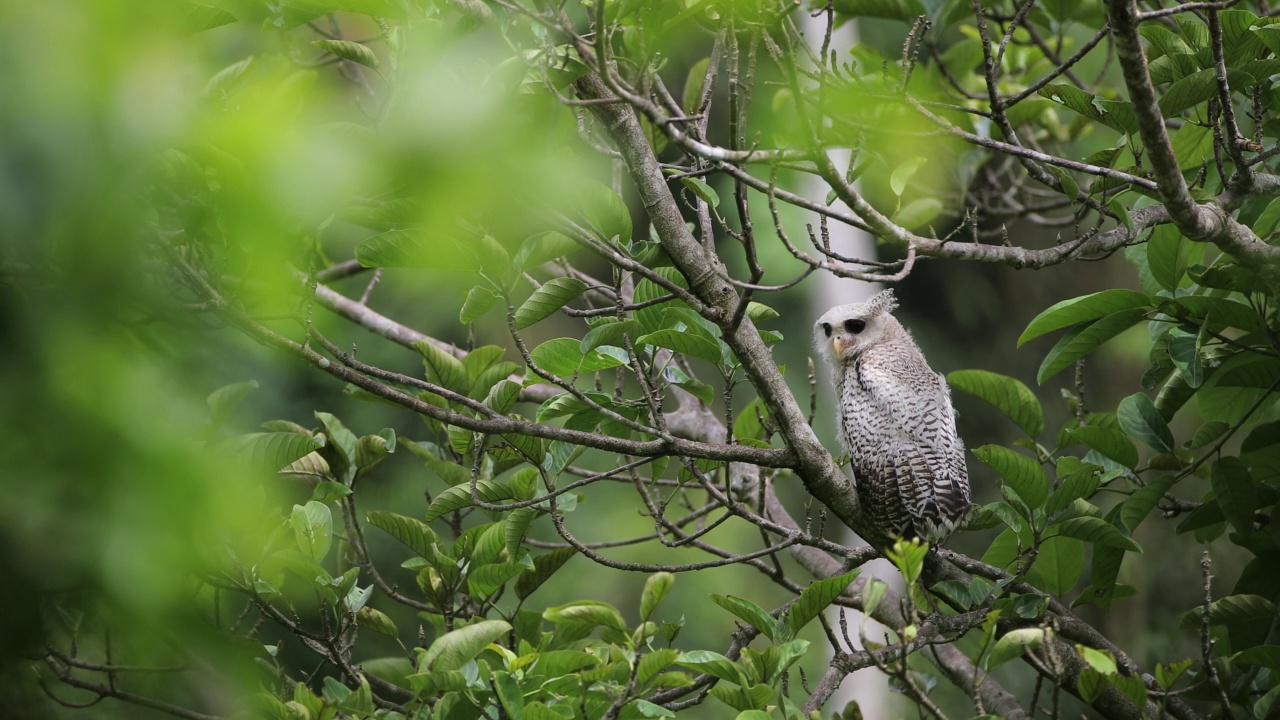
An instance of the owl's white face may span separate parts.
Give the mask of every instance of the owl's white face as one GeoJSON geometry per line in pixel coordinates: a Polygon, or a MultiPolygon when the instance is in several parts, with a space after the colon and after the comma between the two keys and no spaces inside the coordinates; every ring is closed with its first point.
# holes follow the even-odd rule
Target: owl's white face
{"type": "Polygon", "coordinates": [[[889,314],[896,305],[891,290],[886,290],[865,303],[854,303],[834,307],[819,318],[814,327],[814,340],[817,351],[835,366],[850,361],[866,349],[882,339],[886,331],[898,322],[889,314]]]}

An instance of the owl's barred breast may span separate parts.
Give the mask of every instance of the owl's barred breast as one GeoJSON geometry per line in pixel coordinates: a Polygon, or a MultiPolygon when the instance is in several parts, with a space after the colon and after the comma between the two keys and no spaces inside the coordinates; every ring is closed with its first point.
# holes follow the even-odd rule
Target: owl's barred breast
{"type": "Polygon", "coordinates": [[[849,455],[865,517],[881,532],[889,537],[917,535],[935,541],[944,538],[965,515],[970,505],[963,446],[955,432],[954,415],[945,381],[931,369],[905,332],[901,342],[881,344],[868,349],[837,373],[841,435],[849,455]]]}

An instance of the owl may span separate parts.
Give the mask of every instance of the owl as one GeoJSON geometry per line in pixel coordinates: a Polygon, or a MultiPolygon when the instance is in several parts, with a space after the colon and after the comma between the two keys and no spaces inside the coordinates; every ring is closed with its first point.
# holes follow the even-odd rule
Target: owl
{"type": "Polygon", "coordinates": [[[909,332],[890,314],[897,306],[892,290],[885,290],[866,302],[836,306],[824,314],[814,325],[815,347],[833,368],[841,441],[849,452],[861,513],[872,528],[889,538],[920,538],[939,543],[964,520],[972,507],[963,443],[957,435],[949,388],[942,376],[931,369],[909,332]]]}

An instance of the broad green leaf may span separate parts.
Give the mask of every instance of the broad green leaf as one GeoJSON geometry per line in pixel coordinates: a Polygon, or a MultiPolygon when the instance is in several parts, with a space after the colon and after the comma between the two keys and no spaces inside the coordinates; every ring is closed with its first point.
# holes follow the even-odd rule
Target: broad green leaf
{"type": "Polygon", "coordinates": [[[1104,675],[1114,675],[1119,671],[1115,660],[1109,651],[1089,647],[1082,645],[1075,646],[1081,657],[1089,667],[1104,675]]]}
{"type": "Polygon", "coordinates": [[[813,582],[806,588],[788,610],[786,619],[793,637],[847,589],[849,585],[858,575],[857,571],[813,582]]]}
{"type": "Polygon", "coordinates": [[[385,511],[371,511],[365,514],[368,522],[388,533],[419,555],[425,557],[430,557],[433,553],[432,548],[438,541],[436,534],[424,523],[412,518],[385,511]]]}
{"type": "Polygon", "coordinates": [[[1123,505],[1120,512],[1120,520],[1132,533],[1172,487],[1176,476],[1163,476],[1152,481],[1135,491],[1123,505]]]}
{"type": "Polygon", "coordinates": [[[1180,37],[1170,30],[1156,23],[1147,23],[1139,29],[1140,35],[1152,45],[1156,52],[1147,52],[1148,59],[1153,60],[1160,56],[1178,53],[1191,53],[1191,49],[1180,37]]]}
{"type": "Polygon", "coordinates": [[[853,17],[871,17],[902,21],[908,23],[913,22],[917,17],[927,14],[924,6],[920,0],[835,0],[834,8],[838,16],[853,17]]]}
{"type": "Polygon", "coordinates": [[[716,604],[730,612],[767,637],[773,640],[780,640],[779,625],[767,611],[751,601],[736,597],[711,594],[711,598],[716,604]]]}
{"type": "Polygon", "coordinates": [[[1120,401],[1116,413],[1116,417],[1124,431],[1130,436],[1139,439],[1150,447],[1162,453],[1173,453],[1175,448],[1172,435],[1164,419],[1149,398],[1144,393],[1136,393],[1120,401]]]}
{"type": "Polygon", "coordinates": [[[326,556],[331,543],[333,531],[332,513],[328,505],[310,500],[306,505],[294,505],[290,518],[298,548],[313,560],[320,561],[326,556]]]}
{"type": "Polygon", "coordinates": [[[467,579],[469,592],[473,598],[482,599],[488,598],[501,588],[510,580],[523,572],[526,568],[519,563],[511,562],[486,564],[473,568],[468,574],[467,579]]]}
{"type": "MultiPolygon", "coordinates": [[[[427,510],[425,518],[428,522],[448,513],[473,506],[470,483],[468,482],[453,486],[437,495],[432,501],[427,510]]],[[[476,496],[484,502],[494,504],[510,500],[513,496],[511,490],[507,485],[487,480],[476,480],[476,496]]]]}
{"type": "Polygon", "coordinates": [[[510,672],[500,671],[492,673],[490,680],[504,711],[504,716],[513,720],[523,720],[523,712],[525,707],[523,694],[517,682],[510,672]]]}
{"type": "MultiPolygon", "coordinates": [[[[1275,604],[1261,596],[1249,594],[1239,594],[1222,598],[1210,604],[1209,621],[1211,625],[1224,625],[1242,622],[1270,622],[1276,617],[1277,609],[1275,604]]],[[[1184,629],[1199,629],[1204,608],[1198,607],[1182,615],[1180,626],[1184,629]]]]}
{"type": "Polygon", "coordinates": [[[456,357],[427,340],[421,340],[413,342],[413,347],[423,355],[425,368],[429,380],[447,389],[464,395],[468,392],[470,385],[466,369],[456,357]]]}
{"type": "Polygon", "coordinates": [[[941,201],[932,197],[925,197],[916,199],[908,203],[894,214],[893,221],[904,228],[913,229],[926,226],[940,214],[945,207],[941,201]]]}
{"type": "Polygon", "coordinates": [[[1043,643],[1046,631],[1042,628],[1018,628],[1010,631],[998,640],[984,660],[984,667],[989,671],[1030,651],[1038,649],[1043,643]]]}
{"type": "Polygon", "coordinates": [[[197,33],[239,21],[236,16],[222,9],[189,2],[183,24],[184,29],[192,33],[197,33]]]}
{"type": "Polygon", "coordinates": [[[394,638],[399,638],[398,628],[392,619],[384,613],[371,607],[363,607],[356,613],[356,619],[359,626],[394,638]]]}
{"type": "Polygon", "coordinates": [[[505,531],[505,546],[509,557],[513,558],[517,557],[520,547],[528,533],[529,527],[541,511],[535,507],[523,507],[512,511],[506,518],[505,531]]]}
{"type": "Polygon", "coordinates": [[[1215,463],[1212,472],[1212,485],[1218,504],[1226,518],[1237,531],[1246,534],[1253,531],[1255,514],[1260,504],[1249,469],[1237,458],[1225,457],[1215,463]]]}
{"type": "Polygon", "coordinates": [[[1130,290],[1120,289],[1112,289],[1059,302],[1037,315],[1020,336],[1017,343],[1019,347],[1032,339],[1053,331],[1088,321],[1106,317],[1122,311],[1148,307],[1151,299],[1145,294],[1130,290]]]}
{"type": "Polygon", "coordinates": [[[324,438],[290,432],[268,432],[266,433],[253,433],[234,437],[226,441],[222,446],[229,453],[247,457],[251,466],[271,471],[276,471],[286,467],[303,457],[326,445],[324,438]]]}
{"type": "Polygon", "coordinates": [[[1137,448],[1125,434],[1115,430],[1097,426],[1087,425],[1070,430],[1071,437],[1085,444],[1110,459],[1128,468],[1133,468],[1137,466],[1139,459],[1139,454],[1137,448]]]}
{"type": "Polygon", "coordinates": [[[219,427],[250,393],[260,387],[256,379],[244,382],[227,385],[209,394],[206,401],[210,411],[210,425],[215,428],[219,427]]]}
{"type": "Polygon", "coordinates": [[[947,381],[951,387],[973,394],[992,405],[1026,432],[1031,437],[1038,436],[1044,429],[1043,411],[1039,402],[1031,391],[1021,382],[1011,377],[983,370],[959,370],[948,374],[947,381]]]}
{"type": "Polygon", "coordinates": [[[1233,664],[1260,665],[1280,672],[1280,646],[1272,645],[1262,645],[1253,647],[1236,654],[1231,659],[1233,664]]]}
{"type": "Polygon", "coordinates": [[[1057,83],[1051,83],[1039,89],[1039,94],[1050,100],[1063,105],[1080,114],[1124,134],[1135,134],[1137,130],[1137,123],[1131,102],[1107,100],[1070,85],[1057,83]]]}
{"type": "Polygon", "coordinates": [[[578,249],[582,246],[571,238],[558,232],[548,232],[532,236],[526,239],[521,245],[513,259],[513,264],[521,270],[529,270],[549,261],[563,256],[578,249]]]}
{"type": "Polygon", "coordinates": [[[459,670],[490,644],[510,631],[512,627],[509,623],[499,620],[485,620],[445,634],[437,638],[419,659],[418,666],[419,671],[459,670]]]}
{"type": "Polygon", "coordinates": [[[632,222],[629,209],[624,201],[608,187],[599,183],[589,183],[580,189],[580,195],[582,214],[589,228],[597,232],[605,239],[626,244],[630,242],[632,237],[632,222]]]}
{"type": "Polygon", "coordinates": [[[675,712],[664,707],[643,699],[636,699],[633,702],[636,709],[642,717],[649,718],[673,718],[677,716],[675,712]]]}
{"type": "Polygon", "coordinates": [[[1158,102],[1162,115],[1166,117],[1173,117],[1194,106],[1215,96],[1217,92],[1216,72],[1212,69],[1206,69],[1181,78],[1170,85],[1160,96],[1158,102]]]}
{"type": "Polygon", "coordinates": [[[1071,473],[1050,496],[1046,502],[1045,509],[1046,514],[1051,515],[1070,506],[1076,499],[1089,499],[1097,489],[1100,483],[1100,479],[1094,468],[1090,466],[1086,466],[1071,473]]]}
{"type": "Polygon", "coordinates": [[[653,613],[666,597],[675,581],[675,576],[667,572],[660,572],[652,575],[647,579],[642,593],[640,605],[640,617],[643,622],[649,620],[653,613]]]}
{"type": "Polygon", "coordinates": [[[899,164],[893,171],[890,177],[890,187],[895,195],[901,196],[905,190],[907,185],[918,170],[927,162],[928,158],[921,156],[916,156],[899,164]]]}
{"type": "Polygon", "coordinates": [[[691,65],[687,73],[682,95],[682,107],[689,115],[699,112],[706,82],[707,72],[710,65],[710,57],[705,57],[691,65]]]}
{"type": "Polygon", "coordinates": [[[699,650],[682,653],[677,657],[676,662],[699,672],[706,673],[718,678],[741,685],[746,685],[745,679],[737,665],[723,655],[710,651],[699,650]]]}
{"type": "Polygon", "coordinates": [[[1088,325],[1083,325],[1073,329],[1064,335],[1047,354],[1038,371],[1037,382],[1042,383],[1086,356],[1103,343],[1131,327],[1144,317],[1145,311],[1139,308],[1135,308],[1108,315],[1088,325]]]}
{"type": "Polygon", "coordinates": [[[640,660],[637,669],[637,679],[642,686],[646,684],[664,670],[675,662],[679,654],[676,650],[666,648],[645,654],[640,660]]]}
{"type": "Polygon", "coordinates": [[[483,315],[492,308],[497,299],[497,295],[490,290],[480,286],[475,286],[468,291],[459,314],[459,321],[463,324],[470,324],[483,315]]]}
{"type": "Polygon", "coordinates": [[[703,179],[696,177],[683,177],[679,179],[683,185],[691,191],[699,198],[704,201],[711,207],[718,207],[720,199],[716,191],[707,183],[703,179]]]}
{"type": "MultiPolygon", "coordinates": [[[[1187,669],[1189,669],[1192,663],[1191,659],[1186,659],[1165,665],[1164,663],[1157,663],[1155,669],[1155,675],[1157,682],[1163,690],[1167,690],[1172,689],[1174,685],[1187,669]]],[[[1265,714],[1257,716],[1265,718],[1265,714]]]]}
{"type": "Polygon", "coordinates": [[[626,633],[627,627],[619,611],[614,606],[601,601],[582,600],[548,608],[542,613],[545,620],[555,623],[585,623],[592,626],[599,626],[626,633]]]}
{"type": "Polygon", "coordinates": [[[676,330],[668,328],[655,331],[639,338],[635,341],[638,346],[652,346],[670,349],[683,354],[705,360],[718,366],[722,363],[723,357],[720,346],[715,340],[693,332],[676,330]]]}
{"type": "Polygon", "coordinates": [[[1095,517],[1077,517],[1052,525],[1061,536],[1076,538],[1100,546],[1125,550],[1141,553],[1142,549],[1135,541],[1121,533],[1115,526],[1105,520],[1095,517]]]}
{"type": "Polygon", "coordinates": [[[368,47],[355,42],[331,39],[314,40],[312,44],[325,51],[344,59],[375,69],[379,66],[378,58],[368,47]]]}
{"type": "Polygon", "coordinates": [[[1082,542],[1074,538],[1052,537],[1043,541],[1038,554],[1029,574],[1029,578],[1033,585],[1054,595],[1064,595],[1074,588],[1080,577],[1084,567],[1084,548],[1082,542]]]}
{"type": "Polygon", "coordinates": [[[567,547],[557,549],[545,554],[533,558],[534,568],[521,575],[516,584],[516,593],[518,598],[522,600],[530,595],[576,554],[576,550],[567,547]]]}
{"type": "Polygon", "coordinates": [[[1048,496],[1048,478],[1039,463],[1034,459],[1005,447],[994,445],[986,445],[973,450],[974,455],[994,469],[1004,482],[1028,508],[1033,509],[1043,506],[1048,496]]]}
{"type": "Polygon", "coordinates": [[[356,259],[365,267],[395,267],[432,269],[473,272],[481,269],[482,263],[479,254],[464,240],[447,236],[427,230],[415,229],[393,230],[368,238],[357,245],[355,251],[356,259]]]}
{"type": "Polygon", "coordinates": [[[517,329],[524,329],[551,315],[587,290],[587,284],[577,278],[565,277],[558,277],[550,280],[538,288],[515,312],[514,324],[517,329]]]}
{"type": "Polygon", "coordinates": [[[1156,228],[1146,244],[1148,263],[1152,277],[1164,289],[1172,292],[1178,287],[1185,275],[1188,265],[1203,253],[1203,244],[1193,242],[1184,237],[1173,225],[1163,225],[1156,228]]]}
{"type": "Polygon", "coordinates": [[[581,350],[579,341],[569,338],[557,338],[543,343],[534,349],[531,354],[535,364],[545,370],[561,377],[570,377],[576,374],[594,372],[624,365],[624,360],[616,354],[603,352],[606,348],[598,348],[584,354],[581,350]]]}
{"type": "Polygon", "coordinates": [[[631,319],[620,321],[610,318],[609,320],[593,327],[585,334],[580,344],[580,351],[584,354],[588,353],[602,345],[610,345],[620,347],[624,347],[624,335],[635,339],[641,327],[637,320],[631,319]]]}

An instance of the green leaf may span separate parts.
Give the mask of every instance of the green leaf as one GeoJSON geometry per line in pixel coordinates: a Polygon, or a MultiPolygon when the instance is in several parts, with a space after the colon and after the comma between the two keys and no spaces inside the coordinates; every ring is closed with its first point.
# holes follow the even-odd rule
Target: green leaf
{"type": "Polygon", "coordinates": [[[418,340],[411,345],[423,355],[428,379],[436,384],[460,394],[467,394],[470,384],[466,370],[462,364],[456,357],[427,340],[418,340]]]}
{"type": "Polygon", "coordinates": [[[366,518],[370,523],[386,532],[422,557],[430,557],[434,554],[432,548],[438,541],[438,536],[424,523],[415,519],[385,511],[371,511],[366,514],[366,518]]]}
{"type": "Polygon", "coordinates": [[[1081,657],[1087,665],[1097,672],[1106,675],[1114,675],[1119,671],[1115,660],[1109,651],[1097,649],[1078,644],[1076,647],[1081,657]]]}
{"type": "Polygon", "coordinates": [[[299,549],[317,562],[325,557],[330,546],[333,532],[331,511],[328,505],[310,500],[306,505],[294,505],[290,519],[299,549]]]}
{"type": "Polygon", "coordinates": [[[688,115],[699,112],[707,74],[710,63],[710,57],[705,57],[690,66],[683,89],[682,98],[682,107],[688,115]]]}
{"type": "Polygon", "coordinates": [[[945,207],[941,201],[932,197],[925,197],[916,199],[908,203],[894,214],[893,219],[895,223],[905,228],[912,229],[925,226],[937,217],[945,207]]]}
{"type": "MultiPolygon", "coordinates": [[[[1222,598],[1210,604],[1210,625],[1224,625],[1245,622],[1269,622],[1275,618],[1277,611],[1275,604],[1261,596],[1249,594],[1239,594],[1222,598]]],[[[1199,629],[1204,608],[1198,607],[1182,615],[1180,626],[1184,629],[1199,629]]]]}
{"type": "Polygon", "coordinates": [[[974,455],[992,467],[1000,476],[1004,482],[1028,508],[1033,509],[1043,506],[1048,496],[1048,478],[1039,463],[1034,459],[1005,447],[994,445],[986,445],[973,450],[974,455]]]}
{"type": "Polygon", "coordinates": [[[1191,49],[1180,37],[1170,30],[1157,24],[1145,24],[1139,30],[1141,36],[1149,42],[1155,48],[1155,53],[1147,52],[1148,60],[1154,60],[1157,56],[1179,53],[1191,54],[1191,49]]]}
{"type": "Polygon", "coordinates": [[[481,270],[481,263],[477,253],[469,249],[464,241],[422,229],[412,229],[393,230],[368,238],[356,245],[355,257],[363,267],[394,267],[432,269],[471,272],[481,270]]]}
{"type": "Polygon", "coordinates": [[[259,388],[259,383],[255,380],[227,385],[209,394],[206,401],[210,411],[210,425],[215,428],[220,427],[230,415],[243,401],[249,393],[259,388]]]}
{"type": "Polygon", "coordinates": [[[1054,595],[1064,595],[1074,588],[1082,573],[1084,566],[1084,549],[1082,543],[1077,539],[1062,537],[1050,537],[1041,543],[1040,550],[1029,574],[1029,578],[1033,585],[1054,595]]]}
{"type": "Polygon", "coordinates": [[[390,617],[378,610],[367,606],[360,609],[355,616],[359,626],[390,637],[399,638],[398,627],[390,617]]]}
{"type": "Polygon", "coordinates": [[[927,162],[928,158],[921,156],[917,156],[899,164],[890,175],[890,186],[895,195],[901,196],[905,190],[908,183],[921,166],[927,162]]]}
{"type": "Polygon", "coordinates": [[[543,618],[554,623],[584,623],[593,627],[600,626],[613,630],[627,632],[627,627],[619,611],[614,606],[601,601],[581,600],[548,608],[543,613],[543,618]]]}
{"type": "Polygon", "coordinates": [[[716,604],[730,612],[767,637],[773,640],[781,639],[779,632],[779,624],[767,611],[751,601],[736,597],[711,594],[711,598],[716,604]]]}
{"type": "Polygon", "coordinates": [[[1173,117],[1194,106],[1215,96],[1217,92],[1216,71],[1212,69],[1205,69],[1182,78],[1171,84],[1159,97],[1158,102],[1163,117],[1173,117]]]}
{"type": "Polygon", "coordinates": [[[1069,431],[1070,436],[1096,450],[1108,458],[1128,468],[1133,468],[1137,466],[1139,459],[1139,454],[1137,448],[1125,434],[1109,428],[1089,425],[1080,427],[1069,431]]]}
{"type": "Polygon", "coordinates": [[[565,277],[558,277],[550,280],[538,288],[515,312],[514,324],[517,329],[524,329],[551,315],[587,290],[587,284],[577,278],[565,277]]]}
{"type": "Polygon", "coordinates": [[[224,10],[200,4],[190,3],[183,24],[184,29],[192,33],[196,33],[237,22],[236,16],[224,10]]]}
{"type": "Polygon", "coordinates": [[[493,686],[504,711],[504,716],[513,720],[523,720],[524,700],[523,694],[515,679],[509,672],[500,671],[492,673],[491,678],[493,686]]]}
{"type": "Polygon", "coordinates": [[[1057,83],[1051,83],[1039,89],[1038,93],[1045,98],[1065,106],[1082,115],[1114,129],[1123,134],[1135,134],[1137,130],[1137,123],[1132,104],[1128,102],[1107,100],[1070,85],[1057,83]]]}
{"type": "Polygon", "coordinates": [[[628,244],[632,237],[632,222],[629,209],[624,201],[608,187],[599,183],[589,183],[580,191],[582,214],[589,228],[594,230],[607,240],[628,244]]]}
{"type": "MultiPolygon", "coordinates": [[[[425,519],[429,522],[448,513],[473,506],[470,483],[468,482],[450,487],[436,496],[432,501],[427,510],[425,519]]],[[[510,500],[513,496],[510,488],[503,484],[487,480],[476,480],[476,496],[484,502],[494,504],[510,500]]]]}
{"type": "Polygon", "coordinates": [[[662,347],[690,356],[705,360],[718,366],[724,361],[719,343],[715,340],[694,332],[671,329],[661,329],[643,336],[635,340],[636,345],[662,347]]]}
{"type": "Polygon", "coordinates": [[[581,244],[569,237],[559,232],[549,232],[531,236],[522,243],[513,260],[513,264],[521,270],[529,270],[549,261],[563,256],[581,248],[581,244]]]}
{"type": "Polygon", "coordinates": [[[1157,451],[1170,454],[1174,452],[1174,440],[1166,422],[1149,398],[1144,393],[1136,393],[1120,401],[1116,413],[1116,417],[1124,431],[1130,436],[1138,439],[1157,451]]]}
{"type": "Polygon", "coordinates": [[[297,460],[325,446],[324,438],[290,432],[269,432],[267,433],[252,433],[231,438],[221,446],[229,453],[247,457],[251,466],[271,471],[277,471],[288,466],[297,460]]]}
{"type": "Polygon", "coordinates": [[[325,51],[344,59],[375,69],[379,66],[378,58],[369,48],[361,44],[349,41],[328,39],[315,40],[312,44],[325,51]]]}
{"type": "Polygon", "coordinates": [[[470,324],[483,315],[492,308],[497,299],[497,295],[490,290],[480,286],[475,286],[468,291],[459,314],[459,321],[463,324],[470,324]]]}
{"type": "Polygon", "coordinates": [[[1156,228],[1146,245],[1148,263],[1152,276],[1162,288],[1171,292],[1177,289],[1181,282],[1194,253],[1202,250],[1202,244],[1194,243],[1186,238],[1173,225],[1163,225],[1156,228]]]}
{"type": "Polygon", "coordinates": [[[1033,438],[1039,435],[1044,429],[1043,411],[1039,402],[1027,386],[1014,378],[983,370],[958,370],[947,375],[947,382],[952,387],[977,396],[993,406],[1033,438]]]}
{"type": "Polygon", "coordinates": [[[1135,541],[1121,533],[1114,525],[1100,518],[1087,516],[1073,518],[1054,525],[1059,535],[1079,539],[1099,546],[1126,550],[1141,553],[1142,549],[1135,541]]]}
{"type": "Polygon", "coordinates": [[[858,575],[857,571],[813,582],[804,590],[788,610],[786,621],[793,637],[847,589],[849,585],[858,575]]]}
{"type": "Polygon", "coordinates": [[[459,670],[490,644],[510,631],[512,627],[509,623],[499,620],[485,620],[447,633],[437,638],[421,656],[417,666],[420,671],[442,671],[459,670]]]}
{"type": "Polygon", "coordinates": [[[518,598],[522,600],[530,595],[576,554],[576,550],[570,547],[557,549],[545,554],[533,558],[534,568],[521,575],[516,584],[516,593],[518,598]]]}
{"type": "Polygon", "coordinates": [[[1128,231],[1131,237],[1133,235],[1134,225],[1132,218],[1123,200],[1118,197],[1113,197],[1108,203],[1108,207],[1112,213],[1116,215],[1119,221],[1128,231]]]}
{"type": "Polygon", "coordinates": [[[634,706],[642,717],[650,718],[661,717],[672,718],[676,717],[676,713],[662,706],[643,699],[635,699],[634,706]]]}
{"type": "Polygon", "coordinates": [[[640,660],[637,669],[637,679],[642,686],[646,684],[661,672],[674,663],[679,654],[676,650],[666,648],[645,654],[640,660]]]}
{"type": "MultiPolygon", "coordinates": [[[[1167,690],[1172,689],[1175,683],[1192,664],[1191,659],[1186,659],[1165,665],[1164,663],[1156,663],[1155,676],[1158,683],[1162,689],[1167,690]]],[[[1260,715],[1257,717],[1265,717],[1265,715],[1260,715]]]]}
{"type": "Polygon", "coordinates": [[[985,669],[989,671],[1030,651],[1036,650],[1043,644],[1045,633],[1044,628],[1021,628],[1012,630],[999,639],[986,657],[983,665],[985,669]]]}
{"type": "Polygon", "coordinates": [[[1247,535],[1253,531],[1255,513],[1260,505],[1249,469],[1239,458],[1225,457],[1214,464],[1211,477],[1212,485],[1218,504],[1226,518],[1237,531],[1247,535]]]}
{"type": "Polygon", "coordinates": [[[1132,533],[1171,488],[1176,480],[1176,476],[1162,476],[1135,491],[1123,505],[1120,512],[1120,520],[1132,533]]]}
{"type": "Polygon", "coordinates": [[[667,572],[660,572],[652,575],[647,579],[642,594],[640,604],[640,617],[642,621],[648,621],[656,609],[666,597],[674,583],[675,576],[667,572]]]}
{"type": "Polygon", "coordinates": [[[581,352],[579,342],[570,338],[558,338],[542,343],[532,351],[531,355],[536,365],[553,374],[567,378],[576,374],[594,372],[624,365],[624,360],[616,354],[605,353],[598,349],[585,353],[581,352]]]}
{"type": "Polygon", "coordinates": [[[485,564],[475,567],[467,575],[468,590],[473,598],[482,599],[488,598],[501,588],[510,580],[525,571],[525,566],[515,562],[485,564]]]}
{"type": "Polygon", "coordinates": [[[749,685],[737,665],[723,655],[710,651],[699,650],[682,653],[677,657],[676,662],[685,666],[714,677],[744,686],[749,685]]]}
{"type": "Polygon", "coordinates": [[[610,318],[609,320],[593,327],[585,334],[580,344],[580,350],[584,355],[603,345],[610,345],[620,347],[624,345],[623,339],[625,334],[635,339],[640,328],[639,322],[633,319],[620,321],[610,318]]]}
{"type": "Polygon", "coordinates": [[[505,533],[505,546],[509,557],[515,558],[528,532],[528,528],[541,512],[537,507],[523,507],[512,511],[506,518],[505,533]]]}
{"type": "Polygon", "coordinates": [[[1038,371],[1037,382],[1042,383],[1087,355],[1099,346],[1127,329],[1143,319],[1146,311],[1136,308],[1118,312],[1102,318],[1090,324],[1074,328],[1063,336],[1047,354],[1038,371]]]}
{"type": "Polygon", "coordinates": [[[871,17],[902,21],[908,23],[912,22],[921,15],[927,14],[923,4],[920,0],[835,0],[834,5],[835,10],[840,16],[855,17],[871,17]]]}
{"type": "Polygon", "coordinates": [[[683,185],[711,207],[718,207],[720,199],[717,193],[710,185],[700,178],[696,177],[683,177],[679,179],[683,185]]]}
{"type": "Polygon", "coordinates": [[[1020,347],[1028,341],[1052,331],[1115,314],[1122,311],[1148,307],[1151,301],[1147,295],[1135,291],[1122,289],[1112,289],[1059,302],[1042,312],[1034,318],[1019,338],[1017,344],[1020,347]]]}

